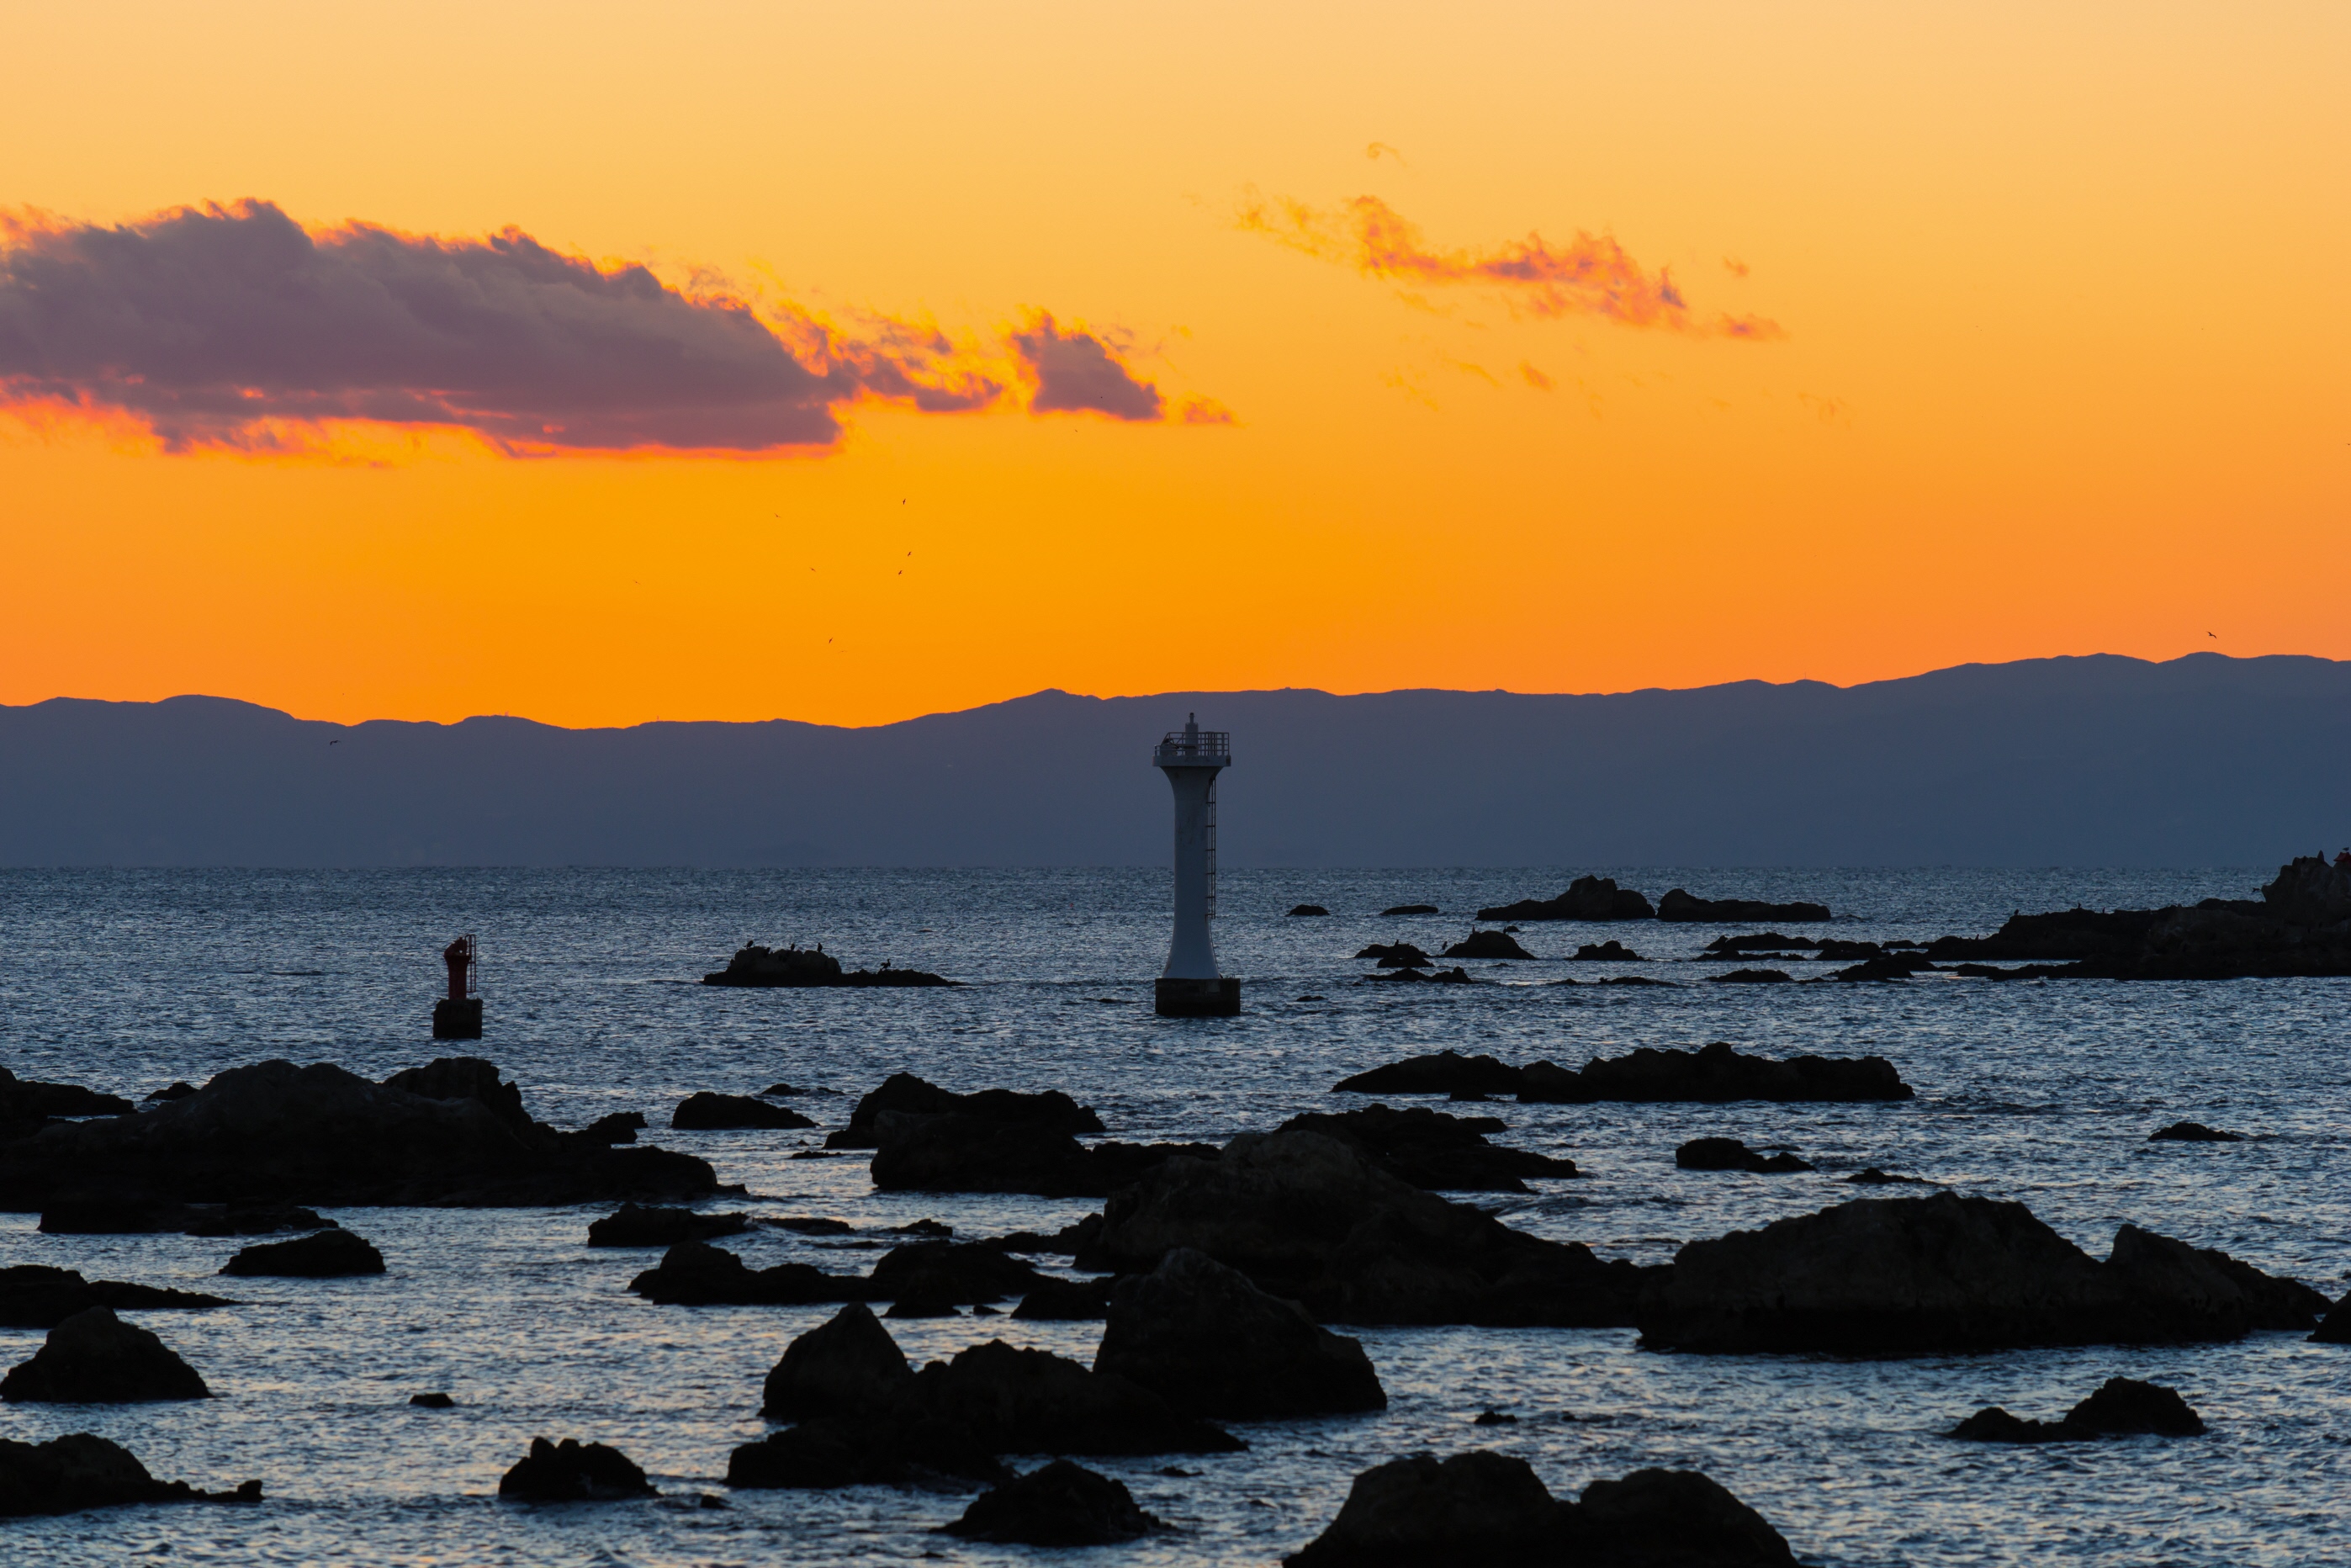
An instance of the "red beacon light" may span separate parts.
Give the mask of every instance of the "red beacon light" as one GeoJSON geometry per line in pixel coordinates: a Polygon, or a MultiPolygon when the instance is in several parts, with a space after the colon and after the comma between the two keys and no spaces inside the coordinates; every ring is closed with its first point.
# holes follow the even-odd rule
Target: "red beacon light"
{"type": "Polygon", "coordinates": [[[433,1012],[433,1034],[435,1039],[480,1039],[483,1032],[483,1002],[476,993],[476,939],[472,934],[461,935],[441,951],[447,970],[447,997],[435,1003],[433,1012]]]}

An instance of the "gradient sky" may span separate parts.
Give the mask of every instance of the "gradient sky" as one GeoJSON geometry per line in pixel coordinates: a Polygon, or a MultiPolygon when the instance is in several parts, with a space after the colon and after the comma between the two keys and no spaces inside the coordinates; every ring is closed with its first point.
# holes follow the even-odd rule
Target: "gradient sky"
{"type": "Polygon", "coordinates": [[[1958,663],[2083,652],[2350,654],[2351,10],[2330,5],[8,5],[0,128],[0,702],[219,693],[335,720],[510,712],[569,725],[768,716],[869,724],[1056,687],[1104,695],[1220,687],[1611,689],[1806,676],[1849,684],[1958,663]]]}

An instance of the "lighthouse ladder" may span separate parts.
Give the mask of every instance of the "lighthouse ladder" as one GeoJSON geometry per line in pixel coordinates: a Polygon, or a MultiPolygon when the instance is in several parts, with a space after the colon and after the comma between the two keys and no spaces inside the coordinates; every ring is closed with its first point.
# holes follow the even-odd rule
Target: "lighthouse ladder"
{"type": "Polygon", "coordinates": [[[1216,781],[1212,779],[1207,796],[1207,810],[1206,826],[1206,917],[1214,920],[1217,910],[1217,825],[1216,781]]]}

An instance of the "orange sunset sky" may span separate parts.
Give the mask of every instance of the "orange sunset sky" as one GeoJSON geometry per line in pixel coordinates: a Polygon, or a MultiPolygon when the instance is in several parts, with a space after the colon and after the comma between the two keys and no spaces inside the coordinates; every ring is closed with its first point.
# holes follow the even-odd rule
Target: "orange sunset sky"
{"type": "Polygon", "coordinates": [[[1868,681],[1957,663],[2091,652],[2350,654],[2351,10],[2338,5],[6,5],[0,153],[0,702],[218,693],[332,720],[511,712],[567,725],[770,716],[866,725],[1055,687],[1103,695],[1223,687],[1616,689],[1742,679],[1868,681]]]}

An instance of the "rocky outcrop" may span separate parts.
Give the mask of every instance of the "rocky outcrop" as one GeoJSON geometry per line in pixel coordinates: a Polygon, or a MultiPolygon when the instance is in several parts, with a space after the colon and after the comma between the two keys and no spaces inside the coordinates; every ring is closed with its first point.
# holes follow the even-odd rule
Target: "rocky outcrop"
{"type": "Polygon", "coordinates": [[[872,1287],[862,1278],[831,1275],[806,1264],[786,1263],[754,1271],[736,1253],[699,1241],[684,1241],[670,1247],[657,1268],[637,1274],[627,1289],[656,1303],[681,1305],[802,1305],[868,1300],[872,1287]]]}
{"type": "Polygon", "coordinates": [[[42,1234],[140,1234],[177,1233],[214,1238],[325,1228],[335,1225],[308,1207],[280,1203],[190,1204],[153,1198],[57,1198],[44,1208],[38,1228],[42,1234]]]}
{"type": "MultiPolygon", "coordinates": [[[[716,1190],[716,1176],[704,1161],[660,1149],[583,1148],[516,1113],[520,1100],[493,1105],[477,1081],[452,1097],[427,1095],[392,1083],[377,1085],[330,1064],[267,1061],[219,1073],[195,1094],[124,1116],[46,1126],[32,1137],[0,1145],[0,1208],[45,1208],[63,1197],[181,1203],[266,1200],[342,1206],[540,1206],[628,1198],[701,1197],[716,1190]]],[[[444,1078],[471,1077],[469,1071],[434,1063],[444,1078]]]]}
{"type": "Polygon", "coordinates": [[[1865,1102],[1911,1099],[1913,1092],[1883,1057],[1850,1059],[1804,1055],[1782,1061],[1743,1054],[1722,1041],[1692,1051],[1640,1048],[1625,1057],[1594,1060],[1579,1071],[1540,1061],[1523,1069],[1519,1098],[1527,1103],[1665,1102],[1726,1103],[1743,1100],[1786,1102],[1865,1102]]]}
{"type": "Polygon", "coordinates": [[[852,1301],[824,1324],[794,1338],[764,1380],[762,1414],[769,1418],[796,1420],[824,1416],[858,1416],[885,1409],[911,1387],[914,1374],[895,1341],[865,1304],[852,1301]]]}
{"type": "Polygon", "coordinates": [[[2255,1328],[2299,1326],[2314,1321],[2317,1293],[2228,1258],[2126,1226],[2105,1263],[2092,1259],[2017,1204],[1944,1193],[1927,1197],[1864,1199],[1683,1248],[1639,1320],[1645,1345],[1712,1354],[1819,1351],[1846,1354],[1918,1354],[2044,1345],[2227,1341],[2255,1328]]]}
{"type": "Polygon", "coordinates": [[[1446,948],[1440,956],[1448,958],[1479,960],[1531,960],[1536,956],[1520,946],[1509,933],[1494,930],[1473,931],[1464,939],[1446,948]]]}
{"type": "Polygon", "coordinates": [[[1180,1414],[1240,1420],[1288,1418],[1385,1408],[1387,1398],[1359,1342],[1324,1330],[1297,1303],[1268,1295],[1239,1272],[1188,1248],[1169,1251],[1152,1272],[1121,1280],[1112,1294],[1105,1330],[1094,1363],[1096,1372],[1120,1375],[1158,1395],[1180,1414]]]}
{"type": "Polygon", "coordinates": [[[1426,952],[1414,944],[1401,942],[1393,944],[1372,944],[1359,950],[1354,956],[1357,959],[1374,958],[1381,968],[1422,968],[1429,967],[1432,961],[1426,952]]]}
{"type": "Polygon", "coordinates": [[[1413,967],[1384,967],[1364,977],[1368,982],[1428,983],[1450,985],[1461,985],[1473,983],[1464,968],[1458,966],[1449,969],[1427,969],[1413,967]]]}
{"type": "Polygon", "coordinates": [[[27,1134],[50,1118],[111,1116],[131,1113],[137,1107],[125,1098],[71,1084],[20,1080],[5,1068],[0,1068],[0,1136],[16,1136],[27,1134]]]}
{"type": "Polygon", "coordinates": [[[1097,1372],[1042,1350],[1020,1349],[992,1340],[923,1367],[897,1408],[902,1413],[946,1422],[969,1431],[979,1446],[995,1454],[1141,1455],[1160,1453],[1237,1451],[1246,1446],[1210,1422],[1182,1416],[1157,1396],[1118,1375],[1097,1372]]]}
{"type": "Polygon", "coordinates": [[[2309,1337],[2314,1342],[2326,1343],[2351,1343],[2351,1291],[2347,1291],[2342,1299],[2334,1302],[2325,1312],[2320,1322],[2309,1337]]]}
{"type": "Polygon", "coordinates": [[[1011,1314],[1018,1318],[1050,1321],[1101,1321],[1107,1316],[1111,1293],[1116,1281],[1113,1277],[1106,1276],[1094,1279],[1076,1281],[1048,1277],[1034,1285],[1011,1314]]]}
{"type": "Polygon", "coordinates": [[[1836,971],[1827,978],[1844,982],[1892,982],[1907,980],[1916,974],[1936,971],[1937,966],[1917,952],[1876,955],[1836,971]]]}
{"type": "Polygon", "coordinates": [[[1791,1153],[1782,1152],[1767,1155],[1750,1148],[1740,1139],[1715,1136],[1690,1140],[1677,1147],[1675,1163],[1678,1168],[1696,1171],[1735,1171],[1760,1174],[1794,1174],[1813,1171],[1814,1166],[1791,1153]]]}
{"type": "Polygon", "coordinates": [[[1433,915],[1441,913],[1437,905],[1426,904],[1408,904],[1389,907],[1380,912],[1382,918],[1412,915],[1433,915]]]}
{"type": "Polygon", "coordinates": [[[1449,1049],[1434,1054],[1412,1058],[1353,1075],[1333,1085],[1333,1092],[1389,1095],[1434,1094],[1466,1097],[1518,1094],[1521,1086],[1521,1071],[1488,1055],[1464,1056],[1449,1049]]]}
{"type": "Polygon", "coordinates": [[[1562,894],[1552,900],[1521,900],[1509,904],[1480,909],[1475,917],[1480,922],[1584,920],[1605,921],[1651,918],[1655,913],[1646,897],[1635,890],[1618,888],[1613,879],[1586,876],[1575,879],[1562,894]]]}
{"type": "Polygon", "coordinates": [[[797,1112],[755,1096],[731,1095],[705,1091],[696,1092],[679,1103],[672,1114],[671,1127],[679,1130],[802,1129],[816,1126],[813,1121],[797,1112]]]}
{"type": "Polygon", "coordinates": [[[262,1482],[251,1479],[228,1492],[207,1492],[180,1481],[157,1481],[131,1452],[108,1440],[87,1433],[73,1433],[36,1444],[0,1439],[0,1519],[67,1514],[99,1508],[137,1504],[198,1502],[258,1502],[262,1496],[262,1482]]]}
{"type": "Polygon", "coordinates": [[[2150,1134],[2147,1142],[2165,1141],[2213,1143],[2231,1143],[2244,1141],[2244,1134],[2220,1130],[2194,1121],[2184,1121],[2168,1125],[2150,1134]]]}
{"type": "Polygon", "coordinates": [[[877,1148],[870,1170],[876,1187],[887,1191],[1025,1193],[1051,1197],[1103,1197],[1172,1155],[1204,1153],[1206,1145],[1134,1145],[1113,1140],[1087,1145],[1046,1122],[997,1120],[959,1111],[941,1116],[884,1111],[876,1120],[877,1148]]]}
{"type": "Polygon", "coordinates": [[[202,1377],[151,1332],[120,1321],[110,1307],[94,1306],[70,1316],[49,1332],[40,1350],[0,1378],[0,1400],[15,1403],[112,1403],[199,1399],[211,1396],[202,1377]]]}
{"type": "Polygon", "coordinates": [[[1707,977],[1714,983],[1772,984],[1791,982],[1791,977],[1786,972],[1777,969],[1744,967],[1707,977]]]}
{"type": "Polygon", "coordinates": [[[731,1451],[726,1480],[730,1488],[823,1490],[859,1485],[922,1486],[931,1488],[998,1481],[1009,1474],[1003,1464],[960,1426],[933,1418],[883,1413],[813,1418],[731,1451]]]}
{"type": "Polygon", "coordinates": [[[1677,887],[1667,892],[1657,904],[1656,916],[1660,921],[1689,923],[1825,922],[1834,918],[1827,905],[1803,901],[1782,903],[1736,899],[1710,900],[1698,898],[1677,887]]]}
{"type": "Polygon", "coordinates": [[[1124,1273],[1147,1272],[1174,1249],[1191,1248],[1246,1274],[1263,1291],[1303,1304],[1324,1323],[1612,1326],[1631,1322],[1636,1300],[1658,1274],[1622,1261],[1604,1263],[1580,1244],[1551,1242],[1511,1229],[1489,1215],[1410,1186],[1344,1143],[1314,1133],[1240,1135],[1216,1160],[1171,1159],[1108,1201],[1100,1239],[1075,1260],[1081,1269],[1124,1273]]]}
{"type": "Polygon", "coordinates": [[[894,1073],[857,1103],[848,1126],[827,1136],[827,1148],[878,1148],[880,1142],[879,1118],[889,1113],[925,1116],[960,1114],[978,1121],[1030,1124],[1070,1135],[1101,1134],[1105,1130],[1097,1113],[1059,1091],[1027,1093],[996,1088],[963,1094],[943,1089],[910,1073],[894,1073]]]}
{"type": "Polygon", "coordinates": [[[528,1455],[501,1476],[499,1497],[519,1501],[551,1502],[617,1501],[657,1495],[643,1470],[618,1449],[599,1443],[581,1444],[569,1437],[555,1445],[544,1437],[534,1437],[528,1455]]]}
{"type": "Polygon", "coordinates": [[[586,1244],[592,1248],[637,1248],[669,1247],[683,1241],[705,1241],[748,1229],[750,1218],[742,1212],[703,1214],[684,1207],[628,1204],[614,1213],[590,1222],[586,1244]]]}
{"type": "Polygon", "coordinates": [[[1441,1461],[1426,1453],[1390,1462],[1358,1474],[1337,1519],[1306,1548],[1284,1560],[1290,1568],[1415,1568],[1437,1563],[1582,1568],[1779,1568],[1795,1562],[1784,1540],[1765,1520],[1718,1484],[1698,1472],[1644,1469],[1618,1480],[1594,1480],[1573,1503],[1555,1500],[1523,1459],[1473,1451],[1441,1461]]]}
{"type": "Polygon", "coordinates": [[[197,1310],[237,1304],[230,1300],[208,1294],[110,1281],[87,1281],[78,1270],[43,1265],[26,1264],[0,1268],[0,1328],[54,1328],[78,1313],[99,1305],[116,1310],[197,1310]]]}
{"type": "MultiPolygon", "coordinates": [[[[1486,1134],[1507,1130],[1499,1118],[1454,1116],[1418,1106],[1400,1110],[1376,1104],[1336,1113],[1307,1113],[1281,1123],[1277,1132],[1311,1132],[1348,1143],[1384,1169],[1422,1189],[1528,1193],[1523,1178],[1557,1179],[1579,1175],[1573,1161],[1490,1144],[1486,1134]]],[[[1214,1157],[1217,1151],[1206,1147],[1193,1152],[1202,1157],[1214,1157]]]]}
{"type": "Polygon", "coordinates": [[[1301,904],[1290,908],[1287,913],[1290,917],[1322,917],[1328,916],[1330,913],[1326,907],[1311,904],[1301,904]]]}
{"type": "Polygon", "coordinates": [[[1055,1460],[1036,1470],[1000,1484],[977,1498],[958,1520],[941,1527],[942,1532],[990,1542],[1053,1548],[1113,1544],[1169,1527],[1140,1508],[1123,1484],[1067,1460],[1055,1460]]]}
{"type": "Polygon", "coordinates": [[[824,953],[820,946],[806,950],[795,946],[774,949],[748,942],[732,956],[725,970],[703,975],[702,983],[706,986],[749,988],[879,987],[946,987],[961,983],[931,973],[894,967],[886,961],[879,970],[845,970],[837,958],[824,953]]]}
{"type": "Polygon", "coordinates": [[[962,1305],[989,1303],[1026,1294],[1044,1278],[1031,1267],[987,1244],[934,1240],[911,1243],[893,1249],[877,1262],[869,1283],[872,1300],[932,1301],[962,1305]]]}
{"type": "Polygon", "coordinates": [[[242,1248],[219,1271],[224,1275],[321,1278],[380,1274],[386,1271],[382,1255],[374,1246],[349,1231],[339,1228],[322,1229],[291,1241],[242,1248]]]}
{"type": "Polygon", "coordinates": [[[1999,1406],[1989,1406],[1959,1423],[1949,1436],[1962,1440],[2013,1443],[2041,1443],[2085,1440],[2121,1436],[2152,1435],[2177,1437],[2206,1435],[2207,1427],[2196,1411],[2172,1388],[2128,1378],[2113,1377],[2056,1423],[2018,1418],[1999,1406]]]}
{"type": "Polygon", "coordinates": [[[1643,962],[1647,961],[1640,955],[1627,948],[1618,940],[1612,939],[1601,944],[1581,944],[1571,958],[1574,961],[1643,962]]]}

